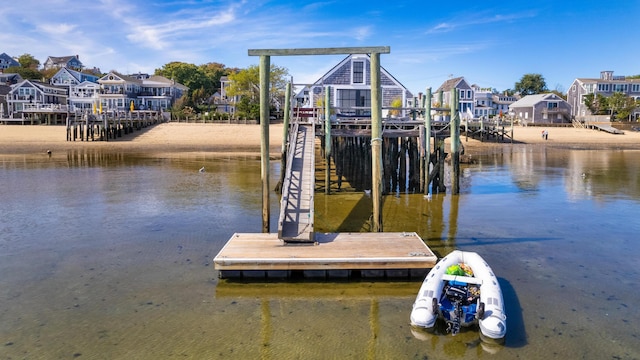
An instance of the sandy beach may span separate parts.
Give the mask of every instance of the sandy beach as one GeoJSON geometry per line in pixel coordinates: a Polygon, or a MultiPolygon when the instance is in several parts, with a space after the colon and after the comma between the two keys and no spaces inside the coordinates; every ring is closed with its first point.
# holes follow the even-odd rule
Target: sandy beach
{"type": "MultiPolygon", "coordinates": [[[[129,152],[209,152],[260,153],[260,125],[226,124],[163,123],[110,141],[66,141],[66,128],[62,126],[30,125],[0,125],[0,154],[24,154],[54,152],[85,149],[90,150],[129,152]]],[[[545,128],[537,127],[514,127],[514,145],[508,139],[500,143],[493,140],[482,142],[475,139],[461,137],[466,153],[470,155],[498,151],[508,146],[524,144],[535,144],[539,146],[584,149],[640,149],[640,132],[630,131],[617,135],[595,130],[571,128],[546,128],[549,133],[547,141],[542,138],[541,133],[545,128]]],[[[272,157],[280,155],[283,133],[282,124],[272,124],[269,128],[270,152],[272,157]]]]}

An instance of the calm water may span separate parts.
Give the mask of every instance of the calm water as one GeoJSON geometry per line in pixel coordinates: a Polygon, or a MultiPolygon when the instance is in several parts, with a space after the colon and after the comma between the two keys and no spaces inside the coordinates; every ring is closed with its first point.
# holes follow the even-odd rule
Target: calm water
{"type": "MultiPolygon", "coordinates": [[[[360,359],[541,358],[640,359],[640,312],[635,308],[640,275],[638,206],[640,201],[640,152],[525,149],[480,158],[478,164],[464,168],[460,196],[436,195],[429,202],[420,195],[396,194],[384,198],[383,214],[385,231],[417,231],[440,257],[455,249],[478,251],[492,266],[501,283],[507,303],[508,333],[505,346],[490,348],[480,343],[477,331],[466,331],[455,337],[412,332],[407,320],[420,282],[326,282],[244,283],[219,281],[211,261],[234,232],[261,232],[260,160],[252,157],[224,157],[207,154],[134,155],[83,153],[0,157],[0,359],[155,359],[168,358],[205,359],[360,359]]],[[[319,231],[367,231],[371,201],[360,193],[316,196],[316,225],[319,231]]],[[[271,229],[276,227],[277,197],[272,194],[271,229]]],[[[274,162],[270,174],[277,177],[279,162],[274,162]]]]}

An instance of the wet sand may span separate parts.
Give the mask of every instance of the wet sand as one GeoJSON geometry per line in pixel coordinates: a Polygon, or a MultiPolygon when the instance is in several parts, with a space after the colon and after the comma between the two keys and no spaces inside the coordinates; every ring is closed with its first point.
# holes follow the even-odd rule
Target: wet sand
{"type": "MultiPolygon", "coordinates": [[[[93,150],[128,152],[209,152],[260,153],[261,129],[260,125],[228,124],[208,124],[164,123],[109,141],[66,141],[66,128],[62,126],[28,125],[0,125],[0,154],[21,154],[44,153],[48,151],[93,150]]],[[[616,135],[594,130],[571,128],[547,128],[549,133],[547,141],[542,138],[541,133],[545,128],[537,127],[514,127],[514,144],[533,144],[550,147],[582,149],[640,149],[640,132],[628,131],[620,135],[616,135]]],[[[462,135],[461,140],[465,148],[465,153],[470,155],[498,151],[507,146],[512,146],[510,138],[501,143],[493,139],[483,142],[472,138],[467,139],[462,135]]],[[[269,128],[269,145],[271,157],[280,155],[283,133],[282,124],[272,124],[269,128]]]]}

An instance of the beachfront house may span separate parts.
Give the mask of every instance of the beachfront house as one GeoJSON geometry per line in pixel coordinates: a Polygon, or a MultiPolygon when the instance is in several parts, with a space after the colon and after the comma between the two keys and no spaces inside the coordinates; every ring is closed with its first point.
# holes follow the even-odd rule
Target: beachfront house
{"type": "Polygon", "coordinates": [[[488,119],[495,116],[506,115],[509,110],[509,106],[519,99],[519,96],[510,96],[506,94],[502,94],[495,92],[490,88],[481,88],[476,85],[472,85],[474,96],[474,108],[473,112],[475,118],[483,118],[488,119]]]}
{"type": "Polygon", "coordinates": [[[99,100],[99,92],[100,86],[97,82],[99,77],[95,75],[74,70],[63,66],[50,80],[50,84],[68,88],[68,104],[71,111],[91,111],[95,107],[99,100]]]}
{"type": "Polygon", "coordinates": [[[8,118],[24,118],[26,114],[31,117],[36,117],[40,119],[46,118],[47,123],[64,123],[68,109],[67,103],[68,99],[68,88],[53,85],[33,80],[23,80],[22,82],[12,85],[10,90],[6,97],[8,118]]]}
{"type": "Polygon", "coordinates": [[[7,95],[7,103],[10,112],[20,112],[24,110],[31,110],[41,108],[54,107],[59,108],[67,105],[67,88],[52,85],[33,80],[23,80],[21,83],[15,84],[7,95]]]}
{"type": "Polygon", "coordinates": [[[138,96],[141,92],[142,86],[142,80],[112,71],[100,78],[98,82],[100,85],[100,107],[105,111],[125,111],[129,109],[131,102],[136,102],[138,96]]]}
{"type": "MultiPolygon", "coordinates": [[[[602,71],[599,78],[578,78],[573,81],[567,93],[567,100],[571,106],[572,110],[571,115],[580,121],[586,117],[592,115],[589,109],[584,103],[584,97],[588,94],[600,94],[606,97],[613,95],[616,92],[622,93],[637,100],[640,99],[640,78],[628,78],[624,76],[614,76],[612,71],[602,71]]],[[[636,108],[632,114],[632,118],[636,120],[640,119],[640,109],[636,108]]]]}
{"type": "Polygon", "coordinates": [[[446,80],[436,91],[432,93],[432,104],[436,107],[451,107],[451,90],[455,89],[459,94],[459,110],[461,119],[470,119],[474,117],[475,101],[475,89],[462,77],[457,77],[446,80]]]}
{"type": "Polygon", "coordinates": [[[129,111],[133,103],[134,109],[143,110],[165,110],[171,107],[175,101],[188,91],[188,87],[161,76],[142,74],[125,75],[112,71],[99,79],[100,89],[99,99],[104,111],[129,111]]]}
{"type": "Polygon", "coordinates": [[[159,75],[150,75],[142,78],[141,89],[136,102],[138,108],[142,110],[165,110],[171,107],[176,100],[188,92],[188,87],[185,86],[175,81],[159,75]]]}
{"type": "Polygon", "coordinates": [[[571,123],[571,105],[561,97],[553,93],[542,94],[528,95],[513,103],[509,107],[509,113],[511,114],[523,124],[532,124],[571,123]]]}
{"type": "MultiPolygon", "coordinates": [[[[337,64],[313,84],[304,86],[295,94],[295,103],[298,108],[312,109],[323,108],[326,86],[330,87],[330,105],[336,112],[337,116],[352,117],[370,117],[371,97],[370,68],[370,56],[366,54],[351,54],[337,64]]],[[[381,66],[382,109],[382,116],[386,117],[394,100],[400,100],[403,108],[407,106],[408,102],[413,96],[410,91],[381,66]]],[[[398,116],[403,117],[407,114],[402,110],[398,116]]]]}
{"type": "Polygon", "coordinates": [[[65,56],[59,57],[49,56],[45,61],[43,65],[44,70],[54,69],[58,69],[66,67],[72,69],[80,71],[85,67],[79,59],[79,55],[72,55],[70,56],[65,56]]]}
{"type": "Polygon", "coordinates": [[[20,66],[19,62],[10,56],[5,53],[1,53],[3,54],[0,54],[0,71],[4,69],[6,69],[10,67],[18,67],[20,66]]]}

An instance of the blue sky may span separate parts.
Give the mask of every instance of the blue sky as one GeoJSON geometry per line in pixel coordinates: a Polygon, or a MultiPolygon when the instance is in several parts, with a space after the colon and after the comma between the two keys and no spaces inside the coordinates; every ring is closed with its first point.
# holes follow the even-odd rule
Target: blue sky
{"type": "MultiPolygon", "coordinates": [[[[575,78],[595,78],[604,70],[613,70],[616,75],[640,75],[639,38],[640,1],[495,1],[491,2],[471,1],[360,1],[338,0],[315,1],[113,0],[22,0],[9,2],[0,6],[0,51],[16,57],[28,52],[43,63],[48,56],[78,55],[85,66],[128,73],[144,72],[149,73],[171,61],[181,61],[198,65],[213,62],[240,68],[258,64],[258,57],[248,56],[248,49],[308,48],[321,47],[389,46],[392,52],[381,55],[381,65],[416,95],[429,87],[435,89],[449,77],[464,76],[470,83],[499,90],[509,89],[527,73],[541,74],[550,89],[566,91],[575,78]]],[[[296,84],[310,83],[316,80],[345,56],[311,56],[272,57],[271,63],[288,69],[296,84]]]]}

